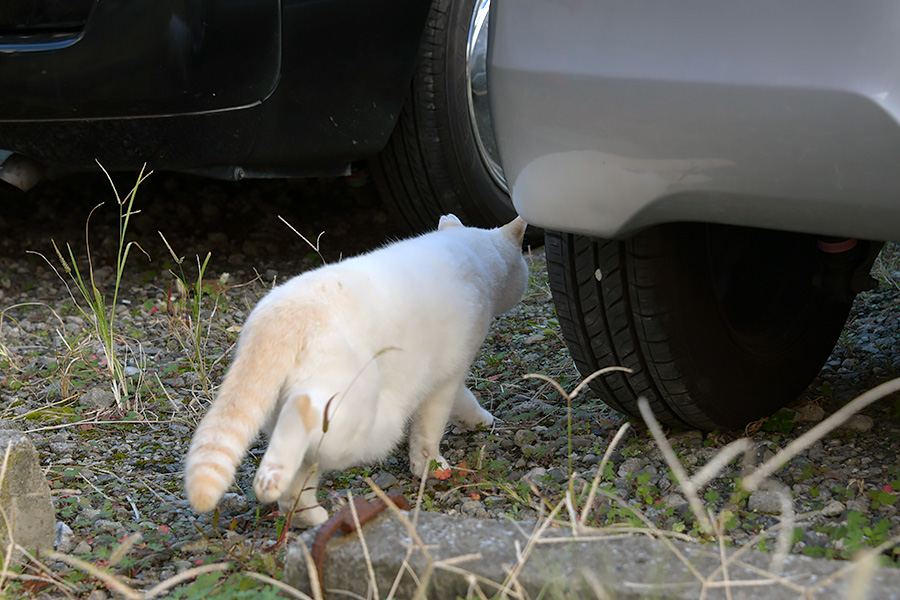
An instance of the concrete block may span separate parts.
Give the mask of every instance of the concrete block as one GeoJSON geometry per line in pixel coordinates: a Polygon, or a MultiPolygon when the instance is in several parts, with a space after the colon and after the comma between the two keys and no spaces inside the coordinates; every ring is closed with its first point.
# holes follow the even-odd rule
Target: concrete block
{"type": "Polygon", "coordinates": [[[18,544],[31,551],[38,549],[45,551],[52,550],[55,537],[55,517],[48,484],[40,469],[37,453],[33,445],[26,435],[17,431],[0,429],[0,469],[6,456],[6,471],[0,483],[0,556],[5,554],[12,532],[12,539],[18,544]]]}
{"type": "MultiPolygon", "coordinates": [[[[689,599],[704,597],[710,600],[724,598],[722,562],[717,547],[670,540],[665,542],[642,535],[575,536],[566,528],[548,528],[522,562],[535,524],[459,518],[436,513],[421,513],[416,530],[434,560],[430,566],[421,550],[414,549],[407,565],[420,579],[429,581],[425,597],[431,600],[477,597],[476,584],[486,597],[495,597],[502,592],[510,572],[519,571],[508,597],[585,599],[614,598],[618,600],[652,598],[689,599]]],[[[788,555],[780,571],[772,577],[759,572],[770,570],[773,554],[747,550],[727,568],[731,599],[765,598],[769,600],[794,599],[811,589],[810,598],[847,598],[851,588],[862,595],[852,597],[891,600],[900,600],[900,570],[876,568],[854,580],[855,571],[839,574],[849,563],[788,555]]],[[[362,527],[373,565],[380,597],[386,597],[402,567],[412,537],[396,516],[385,513],[362,527]]],[[[327,545],[324,574],[326,598],[348,597],[328,590],[344,590],[362,597],[370,597],[366,564],[357,533],[343,537],[337,533],[327,545]]],[[[285,582],[310,594],[309,579],[299,542],[288,547],[284,574],[285,582]]],[[[417,598],[417,582],[407,573],[402,576],[394,598],[417,598]]],[[[303,534],[302,540],[311,548],[314,531],[303,534]]]]}

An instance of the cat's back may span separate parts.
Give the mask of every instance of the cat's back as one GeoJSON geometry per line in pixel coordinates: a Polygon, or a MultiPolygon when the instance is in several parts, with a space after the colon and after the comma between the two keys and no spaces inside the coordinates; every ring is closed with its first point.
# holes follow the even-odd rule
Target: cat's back
{"type": "Polygon", "coordinates": [[[471,231],[459,227],[460,231],[437,231],[390,244],[376,250],[298,275],[272,290],[259,304],[256,313],[315,313],[315,319],[323,324],[345,325],[376,314],[382,319],[397,313],[412,318],[437,306],[454,313],[455,308],[468,309],[480,303],[478,296],[484,288],[482,266],[484,249],[480,243],[482,236],[471,235],[471,231]]]}

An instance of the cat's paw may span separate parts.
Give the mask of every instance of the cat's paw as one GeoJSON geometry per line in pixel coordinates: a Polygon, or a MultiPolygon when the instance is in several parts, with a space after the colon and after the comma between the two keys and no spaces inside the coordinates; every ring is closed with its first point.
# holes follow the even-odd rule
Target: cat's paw
{"type": "Polygon", "coordinates": [[[320,506],[316,506],[296,511],[291,522],[292,526],[298,528],[311,528],[319,525],[329,519],[327,510],[320,506]]]}
{"type": "Polygon", "coordinates": [[[260,502],[267,503],[273,502],[282,496],[289,482],[283,467],[279,465],[261,465],[254,478],[253,487],[257,498],[260,502]]]}
{"type": "Polygon", "coordinates": [[[427,479],[435,478],[437,473],[449,472],[450,464],[440,455],[433,457],[424,450],[410,452],[410,466],[412,474],[418,477],[422,477],[424,472],[427,479]]]}
{"type": "Polygon", "coordinates": [[[477,429],[479,426],[488,429],[494,424],[495,419],[491,413],[478,406],[477,411],[473,411],[465,415],[454,415],[452,420],[455,425],[453,429],[453,433],[460,433],[477,429]]]}

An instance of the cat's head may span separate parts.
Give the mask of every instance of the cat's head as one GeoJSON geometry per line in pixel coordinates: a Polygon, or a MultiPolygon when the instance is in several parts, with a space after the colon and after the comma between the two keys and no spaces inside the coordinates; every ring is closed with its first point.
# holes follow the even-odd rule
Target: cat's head
{"type": "Polygon", "coordinates": [[[487,261],[492,256],[495,266],[496,280],[491,294],[494,314],[499,315],[512,309],[521,299],[527,287],[528,279],[528,267],[522,255],[522,245],[527,224],[520,216],[501,227],[489,230],[465,227],[458,217],[448,213],[440,218],[438,226],[439,231],[460,229],[466,231],[466,236],[475,236],[467,239],[474,245],[487,244],[482,255],[487,261]]]}
{"type": "Polygon", "coordinates": [[[498,294],[495,300],[495,315],[499,315],[512,309],[521,299],[526,291],[529,277],[528,267],[521,250],[527,223],[520,216],[512,221],[501,227],[493,230],[500,241],[495,243],[506,264],[505,280],[498,290],[498,294]]]}

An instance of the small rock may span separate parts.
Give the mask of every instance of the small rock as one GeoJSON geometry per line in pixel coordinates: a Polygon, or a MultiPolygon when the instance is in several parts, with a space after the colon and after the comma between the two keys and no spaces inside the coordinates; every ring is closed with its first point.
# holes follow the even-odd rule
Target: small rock
{"type": "Polygon", "coordinates": [[[828,535],[824,533],[816,531],[806,531],[803,535],[803,540],[807,546],[816,547],[824,547],[828,545],[829,541],[828,535]]]}
{"type": "Polygon", "coordinates": [[[617,471],[618,477],[625,477],[636,473],[648,465],[649,463],[645,458],[631,457],[624,460],[617,471]]]}
{"type": "Polygon", "coordinates": [[[811,422],[815,423],[823,420],[825,416],[825,412],[823,408],[814,404],[807,404],[800,407],[796,410],[795,417],[795,422],[811,422]]]}
{"type": "Polygon", "coordinates": [[[396,477],[390,473],[384,471],[380,471],[373,479],[373,483],[383,490],[387,489],[394,485],[397,481],[396,477]]]}
{"type": "Polygon", "coordinates": [[[96,530],[103,533],[110,533],[118,536],[119,535],[125,532],[125,527],[118,522],[107,519],[99,519],[93,524],[96,530]]]}
{"type": "Polygon", "coordinates": [[[194,566],[190,561],[184,560],[179,560],[174,562],[174,566],[179,573],[185,571],[194,567],[194,566]]]}
{"type": "Polygon", "coordinates": [[[572,447],[577,449],[581,449],[593,446],[594,440],[590,438],[584,437],[573,437],[571,441],[572,447]]]}
{"type": "Polygon", "coordinates": [[[842,502],[835,500],[831,500],[824,506],[822,510],[822,514],[826,516],[833,517],[839,516],[847,508],[842,502]]]}
{"type": "Polygon", "coordinates": [[[568,481],[568,475],[565,470],[559,467],[553,467],[547,471],[547,474],[551,479],[554,483],[560,484],[568,481]]]}
{"type": "Polygon", "coordinates": [[[78,555],[86,554],[91,552],[91,548],[90,544],[86,541],[82,540],[76,545],[72,551],[73,554],[78,555]]]}
{"type": "Polygon", "coordinates": [[[129,377],[134,376],[140,375],[140,371],[137,367],[131,366],[126,366],[123,370],[124,375],[129,377]]]}
{"type": "Polygon", "coordinates": [[[536,412],[542,414],[547,414],[554,411],[554,407],[551,405],[543,401],[535,399],[530,399],[524,396],[520,396],[515,399],[521,398],[521,401],[514,405],[509,409],[508,414],[512,416],[530,412],[536,412]]]}
{"type": "Polygon", "coordinates": [[[244,512],[249,509],[249,502],[246,496],[243,494],[232,492],[230,492],[223,495],[219,505],[222,512],[229,515],[239,514],[244,512]]]}
{"type": "Polygon", "coordinates": [[[874,426],[874,422],[872,418],[865,415],[858,414],[849,418],[842,426],[841,428],[860,433],[864,433],[870,431],[874,426]]]}
{"type": "Polygon", "coordinates": [[[537,479],[545,477],[547,474],[547,469],[540,467],[535,467],[526,473],[522,478],[523,480],[535,482],[537,479]]]}
{"type": "Polygon", "coordinates": [[[532,431],[524,429],[521,429],[515,432],[514,441],[515,445],[521,448],[526,445],[531,443],[536,437],[535,433],[532,431]]]}
{"type": "Polygon", "coordinates": [[[769,514],[778,514],[782,513],[781,495],[775,491],[769,490],[756,490],[750,496],[748,502],[748,507],[751,511],[769,514]]]}
{"type": "Polygon", "coordinates": [[[63,553],[70,553],[75,544],[74,541],[74,533],[68,525],[61,521],[57,521],[55,527],[55,541],[54,546],[57,551],[63,553]]]}
{"type": "Polygon", "coordinates": [[[85,508],[82,513],[82,517],[89,522],[92,523],[96,522],[101,516],[101,511],[98,509],[89,508],[85,508]]]}
{"type": "Polygon", "coordinates": [[[691,446],[695,445],[698,446],[702,445],[703,437],[703,433],[698,430],[689,430],[674,434],[670,437],[671,443],[679,442],[687,446],[691,446]]]}
{"type": "Polygon", "coordinates": [[[482,501],[476,500],[469,500],[464,502],[460,507],[460,513],[464,515],[479,518],[489,518],[489,515],[482,501]]]}
{"type": "Polygon", "coordinates": [[[861,496],[848,501],[846,506],[848,510],[853,511],[858,511],[866,514],[869,510],[870,504],[868,498],[861,496]]]}
{"type": "Polygon", "coordinates": [[[108,600],[108,595],[104,590],[98,589],[94,589],[86,598],[86,600],[108,600]]]}
{"type": "Polygon", "coordinates": [[[106,389],[97,387],[93,388],[82,395],[79,400],[79,405],[88,410],[103,410],[115,404],[115,396],[111,391],[106,389]]]}
{"type": "Polygon", "coordinates": [[[539,342],[543,340],[545,336],[542,334],[536,334],[523,338],[521,341],[522,344],[527,345],[531,345],[539,342]]]}
{"type": "Polygon", "coordinates": [[[688,505],[688,502],[681,494],[671,493],[662,498],[663,504],[668,508],[677,509],[688,505]]]}
{"type": "Polygon", "coordinates": [[[170,422],[168,426],[170,433],[177,436],[182,437],[186,436],[190,433],[190,429],[187,427],[178,423],[170,422]]]}

